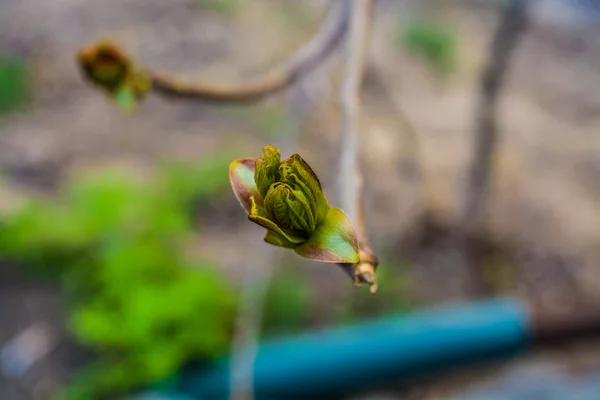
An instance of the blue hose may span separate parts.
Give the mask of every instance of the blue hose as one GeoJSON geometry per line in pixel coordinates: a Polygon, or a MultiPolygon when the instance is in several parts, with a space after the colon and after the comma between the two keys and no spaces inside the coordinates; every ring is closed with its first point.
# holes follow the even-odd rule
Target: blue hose
{"type": "MultiPolygon", "coordinates": [[[[522,303],[512,299],[500,299],[474,304],[448,306],[410,315],[394,316],[346,327],[326,330],[283,339],[268,341],[260,345],[256,359],[254,375],[254,390],[257,399],[328,398],[361,391],[411,378],[421,374],[441,372],[455,366],[515,355],[527,347],[530,338],[527,312],[522,303]]],[[[228,398],[230,377],[228,359],[223,359],[209,369],[184,372],[177,385],[180,393],[195,399],[208,400],[222,400],[228,398]]]]}

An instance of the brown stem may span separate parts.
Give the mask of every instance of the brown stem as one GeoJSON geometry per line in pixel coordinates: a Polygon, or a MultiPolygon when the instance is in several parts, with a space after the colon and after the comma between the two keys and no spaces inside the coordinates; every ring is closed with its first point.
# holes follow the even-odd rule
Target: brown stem
{"type": "Polygon", "coordinates": [[[342,208],[349,216],[355,227],[358,239],[360,251],[360,261],[356,264],[340,264],[346,273],[353,279],[356,286],[368,283],[372,292],[377,291],[377,284],[375,272],[378,262],[377,258],[373,253],[370,242],[367,236],[363,210],[364,204],[362,197],[362,177],[358,164],[358,149],[360,106],[360,95],[367,55],[367,49],[370,36],[370,28],[372,5],[372,0],[353,0],[350,21],[350,31],[347,45],[345,69],[341,95],[343,119],[339,173],[339,198],[342,208]]]}

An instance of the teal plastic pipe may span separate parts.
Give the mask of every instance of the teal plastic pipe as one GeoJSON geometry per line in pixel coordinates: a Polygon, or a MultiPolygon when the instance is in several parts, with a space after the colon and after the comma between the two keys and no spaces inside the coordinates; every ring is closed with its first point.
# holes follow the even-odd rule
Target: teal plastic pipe
{"type": "MultiPolygon", "coordinates": [[[[410,315],[395,316],[345,327],[326,330],[278,340],[269,341],[260,345],[255,363],[254,378],[255,397],[259,399],[328,398],[361,391],[411,378],[421,374],[439,372],[458,365],[493,359],[518,353],[527,347],[531,339],[528,315],[524,304],[512,299],[500,299],[481,303],[443,307],[410,315]]],[[[184,372],[177,385],[179,392],[192,398],[204,400],[224,400],[229,396],[230,368],[229,359],[223,359],[208,369],[184,372]]]]}

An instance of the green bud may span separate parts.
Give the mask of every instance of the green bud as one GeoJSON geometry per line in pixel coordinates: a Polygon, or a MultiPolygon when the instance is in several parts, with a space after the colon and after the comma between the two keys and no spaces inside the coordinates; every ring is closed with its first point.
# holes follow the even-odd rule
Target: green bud
{"type": "Polygon", "coordinates": [[[289,185],[279,182],[272,185],[264,201],[264,205],[267,213],[277,225],[283,229],[296,231],[307,237],[311,235],[316,228],[316,222],[315,215],[311,209],[310,203],[303,192],[299,190],[294,190],[289,185]]]}
{"type": "Polygon", "coordinates": [[[77,60],[85,78],[97,87],[104,91],[121,108],[127,111],[133,110],[139,102],[148,94],[152,87],[152,83],[148,73],[138,68],[122,50],[112,42],[106,41],[101,41],[81,49],[77,55],[77,60]]]}
{"type": "Polygon", "coordinates": [[[122,50],[110,42],[102,41],[79,50],[77,57],[80,66],[87,79],[96,85],[111,93],[116,91],[122,86],[128,75],[131,68],[131,63],[122,50]]]}
{"type": "Polygon", "coordinates": [[[316,219],[317,223],[321,223],[324,219],[329,208],[328,203],[319,180],[317,176],[310,167],[298,154],[295,154],[281,164],[281,181],[286,183],[291,186],[294,190],[302,191],[305,196],[310,202],[312,212],[316,219]]]}
{"type": "Polygon", "coordinates": [[[281,162],[280,159],[280,155],[278,149],[271,146],[265,146],[263,149],[263,157],[255,159],[255,168],[254,179],[259,192],[262,198],[265,198],[271,185],[279,180],[280,176],[280,172],[279,171],[281,162]]]}
{"type": "Polygon", "coordinates": [[[231,185],[240,203],[248,213],[249,220],[267,229],[265,241],[273,245],[292,249],[301,256],[322,262],[337,263],[355,263],[359,261],[358,241],[350,219],[342,210],[330,207],[317,176],[306,162],[296,153],[282,163],[277,147],[265,146],[263,150],[263,157],[255,159],[240,159],[232,162],[229,169],[231,185]]]}
{"type": "Polygon", "coordinates": [[[250,201],[249,220],[267,229],[267,236],[264,238],[270,243],[283,247],[296,248],[306,241],[306,237],[301,236],[287,229],[283,229],[268,216],[266,210],[257,204],[256,200],[253,196],[249,199],[250,201]]]}

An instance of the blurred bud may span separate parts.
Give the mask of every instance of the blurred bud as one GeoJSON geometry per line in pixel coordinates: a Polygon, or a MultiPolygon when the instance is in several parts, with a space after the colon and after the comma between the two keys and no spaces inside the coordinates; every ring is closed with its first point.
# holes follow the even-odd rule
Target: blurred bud
{"type": "Polygon", "coordinates": [[[148,74],[136,68],[127,55],[113,43],[108,41],[101,41],[81,49],[77,55],[77,60],[86,79],[109,95],[117,104],[121,108],[127,111],[133,110],[137,104],[151,89],[151,81],[148,74]]]}

